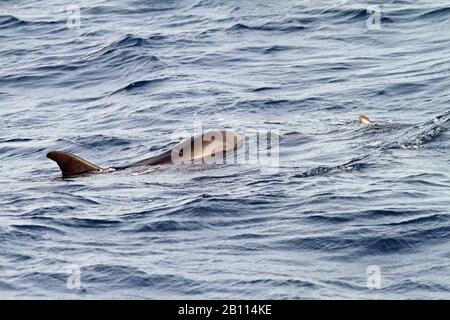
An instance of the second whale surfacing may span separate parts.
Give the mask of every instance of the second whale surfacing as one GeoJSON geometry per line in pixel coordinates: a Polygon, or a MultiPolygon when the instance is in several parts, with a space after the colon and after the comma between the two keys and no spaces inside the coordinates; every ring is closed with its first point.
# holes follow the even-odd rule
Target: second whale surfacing
{"type": "Polygon", "coordinates": [[[91,173],[102,173],[147,166],[170,164],[185,164],[199,162],[203,163],[209,161],[213,163],[215,159],[222,159],[226,153],[233,151],[241,147],[244,142],[244,138],[233,130],[224,129],[222,130],[209,130],[200,135],[189,138],[177,144],[169,150],[155,156],[137,162],[132,164],[113,168],[103,168],[68,152],[60,151],[52,151],[47,154],[47,157],[56,162],[61,169],[63,177],[68,177],[91,173]]]}
{"type": "Polygon", "coordinates": [[[373,122],[370,118],[364,115],[360,115],[359,119],[359,123],[364,125],[368,124],[372,124],[373,122]]]}

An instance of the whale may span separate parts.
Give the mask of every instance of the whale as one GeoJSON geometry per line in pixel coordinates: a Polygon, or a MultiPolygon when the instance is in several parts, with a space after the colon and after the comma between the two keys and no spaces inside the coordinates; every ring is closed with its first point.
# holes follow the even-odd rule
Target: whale
{"type": "Polygon", "coordinates": [[[165,151],[149,158],[138,161],[134,163],[118,167],[102,167],[92,163],[78,156],[66,151],[50,151],[47,155],[48,158],[56,162],[60,169],[63,177],[70,177],[87,174],[96,173],[105,173],[135,168],[150,166],[174,164],[213,163],[222,163],[225,156],[241,147],[244,142],[244,137],[232,130],[228,129],[221,129],[219,130],[210,130],[182,141],[165,151]]]}
{"type": "Polygon", "coordinates": [[[363,125],[372,124],[373,122],[370,118],[364,115],[360,115],[359,118],[359,123],[363,125]]]}
{"type": "MultiPolygon", "coordinates": [[[[102,167],[92,163],[78,156],[66,151],[50,151],[47,155],[48,158],[56,162],[60,169],[63,177],[70,177],[92,173],[105,173],[149,166],[173,164],[206,163],[222,163],[225,156],[229,153],[236,150],[242,146],[245,138],[238,133],[230,129],[222,129],[220,130],[209,130],[199,135],[188,138],[165,151],[152,157],[141,160],[131,164],[117,167],[102,167]]],[[[366,125],[374,123],[370,118],[364,115],[359,115],[359,124],[366,125]]]]}

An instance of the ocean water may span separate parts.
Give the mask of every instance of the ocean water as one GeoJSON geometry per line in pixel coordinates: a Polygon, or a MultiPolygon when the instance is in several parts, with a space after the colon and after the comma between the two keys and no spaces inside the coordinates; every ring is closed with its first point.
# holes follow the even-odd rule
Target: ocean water
{"type": "Polygon", "coordinates": [[[448,0],[334,1],[252,1],[244,0],[102,1],[1,1],[0,7],[0,298],[79,299],[206,299],[229,298],[272,299],[441,299],[449,297],[450,279],[450,8],[448,0]],[[204,129],[227,128],[243,133],[255,130],[276,130],[279,134],[279,169],[270,171],[264,163],[161,166],[138,172],[117,172],[62,179],[57,165],[44,156],[51,150],[67,150],[102,166],[119,166],[148,157],[174,145],[176,133],[191,133],[200,123],[204,129]],[[359,114],[371,116],[376,123],[367,127],[358,125],[359,114]]]}

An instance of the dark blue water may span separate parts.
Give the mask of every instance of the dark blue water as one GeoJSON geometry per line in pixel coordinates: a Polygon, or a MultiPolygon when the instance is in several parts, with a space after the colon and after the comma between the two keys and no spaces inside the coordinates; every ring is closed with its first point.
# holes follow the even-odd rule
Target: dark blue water
{"type": "Polygon", "coordinates": [[[1,1],[0,13],[0,298],[448,298],[450,287],[450,133],[450,9],[448,1],[293,1],[209,1],[205,0],[143,1],[78,1],[81,16],[79,28],[69,28],[67,8],[73,1],[1,1]],[[68,150],[102,166],[118,166],[153,155],[173,144],[173,133],[192,130],[199,121],[206,128],[229,128],[239,131],[270,129],[280,131],[280,169],[268,175],[261,165],[160,166],[141,173],[119,172],[62,180],[58,167],[44,156],[50,150],[68,150]],[[367,29],[368,5],[381,5],[380,30],[367,29]],[[367,267],[378,266],[380,290],[367,288],[367,267]],[[375,125],[361,127],[357,121],[359,114],[366,114],[376,121],[375,125]],[[81,284],[74,288],[67,284],[79,270],[81,284]]]}

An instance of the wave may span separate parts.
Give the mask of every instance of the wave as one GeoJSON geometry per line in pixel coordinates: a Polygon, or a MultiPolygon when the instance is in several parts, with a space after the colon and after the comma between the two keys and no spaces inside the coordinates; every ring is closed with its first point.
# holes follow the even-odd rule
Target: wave
{"type": "MultiPolygon", "coordinates": [[[[450,111],[434,118],[434,119],[418,125],[408,125],[396,123],[377,123],[359,128],[352,133],[354,138],[361,138],[373,140],[365,143],[369,148],[373,148],[385,151],[392,149],[419,149],[436,140],[449,129],[450,111]]],[[[367,152],[343,164],[330,166],[328,165],[320,165],[300,173],[295,174],[293,178],[306,178],[326,175],[334,173],[358,171],[365,170],[373,165],[369,158],[374,156],[367,152]]]]}
{"type": "Polygon", "coordinates": [[[165,220],[157,221],[147,224],[141,224],[133,228],[132,232],[144,233],[151,232],[164,232],[185,231],[189,231],[198,230],[206,228],[206,225],[197,221],[187,221],[165,220]]]}
{"type": "Polygon", "coordinates": [[[22,224],[20,225],[11,225],[12,229],[13,228],[21,231],[28,232],[47,235],[46,234],[50,233],[61,234],[59,235],[65,234],[63,231],[56,228],[43,225],[27,224],[28,225],[22,224]]]}
{"type": "Polygon", "coordinates": [[[450,221],[449,216],[448,214],[443,214],[440,213],[432,215],[418,217],[416,218],[408,219],[398,222],[393,222],[384,224],[384,225],[391,226],[395,226],[414,225],[422,226],[425,224],[435,224],[439,223],[440,224],[447,223],[450,221]]]}
{"type": "MultiPolygon", "coordinates": [[[[329,253],[334,252],[339,252],[343,255],[358,256],[384,255],[388,254],[413,252],[424,246],[429,245],[431,241],[445,243],[450,233],[450,226],[444,226],[442,227],[432,227],[421,230],[414,229],[409,231],[404,231],[399,235],[378,234],[361,237],[360,233],[351,234],[350,231],[338,236],[300,237],[284,240],[277,241],[277,244],[287,249],[294,250],[308,250],[321,251],[329,253]]],[[[368,230],[366,232],[374,232],[368,230]]]]}
{"type": "Polygon", "coordinates": [[[147,2],[143,6],[141,2],[137,2],[132,5],[127,6],[105,5],[98,5],[91,7],[80,8],[84,14],[95,15],[93,16],[104,15],[114,15],[112,14],[123,15],[144,14],[159,13],[176,9],[179,4],[177,1],[169,0],[164,1],[155,1],[147,2]]]}
{"type": "Polygon", "coordinates": [[[244,23],[237,23],[232,25],[231,27],[227,28],[227,31],[269,31],[274,32],[278,31],[287,32],[295,32],[305,30],[306,26],[298,24],[291,20],[280,22],[269,22],[257,25],[251,25],[244,23]]]}
{"type": "Polygon", "coordinates": [[[381,91],[377,94],[381,95],[385,94],[389,96],[397,97],[398,96],[405,95],[422,92],[428,86],[422,83],[396,83],[398,84],[393,84],[386,87],[381,91]]]}
{"type": "Polygon", "coordinates": [[[438,116],[431,120],[422,124],[414,126],[404,132],[394,141],[388,143],[383,147],[386,149],[418,149],[422,148],[427,144],[432,142],[436,140],[444,134],[449,129],[450,121],[450,111],[449,111],[439,116],[438,116]]]}
{"type": "Polygon", "coordinates": [[[296,48],[292,46],[286,46],[276,45],[267,48],[262,51],[266,54],[269,54],[278,52],[290,50],[296,48]]]}
{"type": "Polygon", "coordinates": [[[424,13],[420,14],[419,18],[444,18],[450,16],[450,7],[443,7],[441,8],[430,10],[424,13]]]}
{"type": "Polygon", "coordinates": [[[67,227],[96,229],[97,228],[107,228],[119,226],[123,222],[119,220],[109,219],[104,219],[82,218],[62,218],[60,219],[52,219],[54,223],[63,226],[67,227]]]}
{"type": "Polygon", "coordinates": [[[260,87],[252,89],[249,89],[249,91],[254,92],[258,92],[269,91],[276,90],[280,89],[278,87],[274,87],[264,86],[265,87],[260,87]]]}
{"type": "Polygon", "coordinates": [[[90,266],[82,267],[81,271],[83,275],[83,279],[85,283],[94,284],[103,284],[108,283],[109,288],[122,288],[126,289],[131,288],[152,288],[153,290],[160,289],[179,291],[186,293],[194,293],[194,289],[198,286],[197,282],[179,276],[168,274],[153,274],[147,273],[137,268],[124,265],[95,264],[90,266]]]}
{"type": "Polygon", "coordinates": [[[82,65],[91,65],[96,66],[100,63],[105,64],[109,67],[120,67],[124,68],[131,63],[140,64],[151,64],[155,65],[161,62],[156,56],[147,53],[147,49],[151,48],[152,42],[152,38],[148,38],[146,39],[128,34],[121,38],[92,53],[86,54],[83,58],[82,65]]]}
{"type": "Polygon", "coordinates": [[[245,99],[234,102],[233,104],[224,108],[228,111],[235,110],[240,112],[244,111],[249,112],[255,111],[271,110],[275,108],[285,109],[286,111],[292,108],[293,109],[297,109],[298,111],[299,105],[303,107],[303,106],[316,105],[321,100],[317,98],[308,98],[300,100],[277,98],[277,96],[272,98],[260,99],[245,99]]]}
{"type": "Polygon", "coordinates": [[[38,234],[34,232],[31,232],[19,230],[12,230],[4,232],[0,232],[0,240],[5,243],[10,242],[20,242],[25,243],[37,241],[41,241],[45,240],[45,235],[41,234],[38,234]]]}
{"type": "Polygon", "coordinates": [[[369,147],[382,150],[397,149],[418,149],[422,148],[427,144],[436,140],[449,130],[450,123],[450,110],[430,120],[420,124],[412,125],[401,123],[392,122],[384,123],[380,122],[359,128],[353,132],[353,138],[363,138],[372,140],[373,141],[365,144],[369,147]]]}
{"type": "Polygon", "coordinates": [[[61,24],[65,22],[66,21],[46,21],[42,20],[36,21],[25,20],[17,17],[13,15],[0,15],[0,29],[5,29],[18,27],[22,26],[43,25],[48,25],[61,24]]]}
{"type": "MultiPolygon", "coordinates": [[[[46,86],[50,83],[57,87],[69,86],[78,89],[82,87],[90,87],[95,83],[107,81],[113,81],[122,82],[133,76],[137,70],[146,70],[149,72],[157,71],[165,67],[165,64],[157,57],[149,52],[149,45],[153,40],[127,35],[120,39],[109,44],[99,50],[82,55],[71,61],[67,61],[63,64],[59,63],[46,64],[38,64],[27,72],[27,74],[19,73],[4,75],[0,80],[0,84],[7,86],[34,87],[46,86]]],[[[126,85],[122,85],[122,91],[132,90],[133,82],[126,85]]]]}
{"type": "Polygon", "coordinates": [[[0,281],[0,290],[3,291],[15,291],[19,290],[19,288],[12,284],[8,282],[1,280],[0,281]]]}
{"type": "Polygon", "coordinates": [[[343,9],[329,8],[331,9],[326,9],[320,12],[322,14],[329,14],[334,19],[342,19],[343,22],[349,22],[357,20],[362,20],[368,17],[369,13],[367,12],[367,8],[353,9],[343,9]]]}
{"type": "Polygon", "coordinates": [[[158,79],[146,80],[136,81],[132,82],[125,86],[113,92],[113,94],[127,92],[131,92],[138,91],[156,86],[163,83],[168,78],[161,78],[163,79],[158,79]]]}
{"type": "Polygon", "coordinates": [[[354,220],[353,218],[344,216],[336,215],[333,216],[329,214],[327,215],[322,215],[317,214],[309,216],[308,216],[304,219],[312,221],[314,223],[322,223],[335,225],[339,223],[346,223],[354,220]]]}
{"type": "Polygon", "coordinates": [[[87,150],[91,150],[93,149],[98,151],[103,150],[109,150],[113,147],[124,147],[130,145],[131,141],[127,139],[121,137],[113,136],[108,136],[101,134],[94,134],[87,136],[82,136],[74,137],[70,139],[56,139],[57,147],[65,149],[72,148],[74,153],[79,152],[80,148],[87,150]]]}
{"type": "Polygon", "coordinates": [[[317,285],[313,282],[293,279],[280,280],[272,279],[271,279],[255,279],[251,280],[244,280],[238,281],[233,284],[234,286],[261,285],[266,285],[275,287],[279,287],[292,286],[298,288],[302,288],[302,287],[310,289],[317,289],[317,285]]]}
{"type": "Polygon", "coordinates": [[[9,28],[24,25],[28,23],[24,20],[22,20],[14,16],[8,15],[4,16],[0,16],[0,28],[9,28]]]}
{"type": "Polygon", "coordinates": [[[343,164],[334,166],[324,166],[324,165],[313,168],[293,176],[295,178],[306,178],[324,175],[337,172],[348,172],[364,170],[370,167],[372,165],[368,162],[362,161],[368,158],[368,156],[361,157],[355,158],[343,164]]]}

